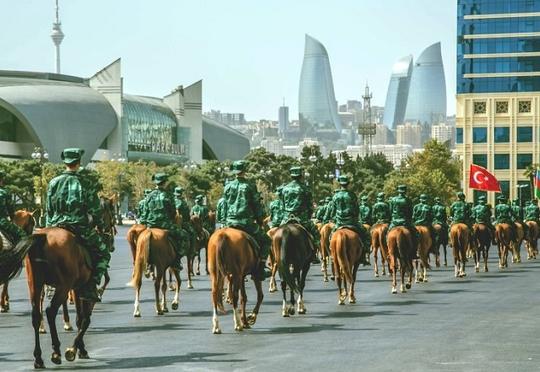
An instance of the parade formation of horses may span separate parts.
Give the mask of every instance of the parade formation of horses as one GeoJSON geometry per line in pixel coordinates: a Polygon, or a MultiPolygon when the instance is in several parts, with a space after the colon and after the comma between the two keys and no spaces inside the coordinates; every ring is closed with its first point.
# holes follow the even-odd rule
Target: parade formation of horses
{"type": "Polygon", "coordinates": [[[350,304],[356,303],[355,290],[355,285],[357,273],[361,261],[362,255],[366,255],[363,247],[358,233],[346,227],[344,227],[335,231],[332,236],[330,243],[330,248],[333,260],[334,266],[335,279],[338,287],[338,305],[344,305],[347,298],[350,304]]]}
{"type": "Polygon", "coordinates": [[[212,328],[213,334],[221,334],[221,328],[219,324],[218,313],[224,312],[223,299],[223,289],[225,279],[229,282],[229,289],[232,299],[234,327],[237,332],[254,325],[263,299],[262,283],[252,276],[257,293],[257,302],[249,318],[246,314],[247,295],[245,285],[245,277],[253,273],[257,268],[259,258],[256,253],[256,242],[246,233],[238,229],[230,228],[224,228],[216,231],[210,238],[208,245],[208,259],[211,282],[211,296],[213,308],[212,328]],[[241,294],[241,311],[238,310],[238,301],[241,294]]]}

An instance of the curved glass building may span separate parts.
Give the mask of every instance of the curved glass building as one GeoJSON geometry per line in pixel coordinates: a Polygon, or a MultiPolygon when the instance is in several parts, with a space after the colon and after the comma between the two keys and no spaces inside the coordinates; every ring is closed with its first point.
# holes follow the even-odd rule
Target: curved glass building
{"type": "Polygon", "coordinates": [[[383,123],[390,129],[396,129],[396,126],[403,123],[407,106],[413,59],[411,54],[400,59],[394,64],[385,102],[385,107],[383,119],[383,123]]]}
{"type": "Polygon", "coordinates": [[[417,122],[430,124],[446,120],[447,109],[446,88],[444,69],[442,59],[440,42],[438,42],[425,49],[414,64],[412,72],[404,121],[409,122],[417,122]]]}
{"type": "Polygon", "coordinates": [[[300,80],[299,95],[299,113],[300,127],[301,131],[304,136],[317,136],[325,133],[332,134],[338,134],[341,130],[341,123],[337,111],[337,105],[334,90],[332,76],[328,54],[324,46],[319,41],[306,34],[305,43],[305,50],[300,80]]]}

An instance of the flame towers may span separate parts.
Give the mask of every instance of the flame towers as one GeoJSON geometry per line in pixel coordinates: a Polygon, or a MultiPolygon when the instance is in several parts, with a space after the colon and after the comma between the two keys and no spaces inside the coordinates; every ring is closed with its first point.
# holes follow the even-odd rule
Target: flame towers
{"type": "Polygon", "coordinates": [[[305,43],[305,51],[300,80],[299,95],[299,111],[300,129],[303,135],[317,137],[336,136],[341,130],[341,124],[337,112],[337,105],[334,90],[332,76],[328,54],[325,47],[319,41],[306,34],[305,43]]]}

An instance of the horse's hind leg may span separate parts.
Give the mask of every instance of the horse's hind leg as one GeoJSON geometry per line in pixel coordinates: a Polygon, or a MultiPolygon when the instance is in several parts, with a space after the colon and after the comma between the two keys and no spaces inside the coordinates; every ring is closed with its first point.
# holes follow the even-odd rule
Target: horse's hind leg
{"type": "Polygon", "coordinates": [[[289,317],[289,308],[287,302],[287,298],[286,294],[287,286],[285,281],[283,280],[281,280],[281,286],[283,299],[282,300],[282,316],[285,317],[289,317]]]}
{"type": "Polygon", "coordinates": [[[43,281],[32,273],[32,269],[27,267],[28,279],[32,310],[32,325],[34,329],[35,345],[33,354],[34,358],[34,366],[36,369],[45,368],[42,356],[42,351],[40,345],[40,327],[42,323],[42,318],[41,307],[43,291],[43,281]]]}
{"type": "Polygon", "coordinates": [[[65,331],[71,331],[74,329],[73,328],[70,322],[69,312],[67,303],[67,299],[62,305],[64,327],[63,327],[65,331]]]}
{"type": "Polygon", "coordinates": [[[255,324],[260,307],[261,304],[263,300],[264,294],[263,296],[262,284],[259,280],[254,280],[254,282],[257,294],[257,302],[253,310],[249,316],[248,317],[248,321],[250,325],[251,325],[255,324]]]}
{"type": "Polygon", "coordinates": [[[200,268],[201,262],[200,251],[200,247],[197,254],[197,268],[195,273],[196,275],[200,275],[200,268]]]}
{"type": "Polygon", "coordinates": [[[163,276],[163,280],[161,286],[162,296],[163,296],[161,300],[161,308],[164,313],[168,313],[167,300],[167,284],[165,278],[166,280],[166,271],[165,271],[163,276]]]}
{"type": "Polygon", "coordinates": [[[177,310],[179,306],[180,283],[180,277],[179,272],[175,269],[171,269],[174,275],[176,280],[175,293],[175,295],[172,304],[171,303],[172,310],[177,310]]]}
{"type": "MultiPolygon", "coordinates": [[[[175,289],[175,284],[173,282],[173,277],[172,268],[169,268],[168,279],[169,277],[169,285],[168,287],[170,291],[174,291],[175,289]]],[[[178,285],[178,280],[177,283],[178,285]]]]}
{"type": "Polygon", "coordinates": [[[163,309],[161,306],[160,295],[160,291],[161,283],[164,279],[164,275],[165,273],[164,271],[160,269],[159,271],[157,267],[156,266],[157,275],[156,273],[156,278],[154,282],[155,300],[155,306],[156,314],[159,315],[163,315],[164,313],[163,309]]]}
{"type": "Polygon", "coordinates": [[[240,283],[243,281],[243,277],[240,276],[239,278],[235,277],[231,278],[232,279],[230,284],[232,287],[233,316],[234,318],[235,331],[242,331],[243,327],[242,320],[238,309],[239,293],[242,284],[240,283]]]}
{"type": "Polygon", "coordinates": [[[110,277],[107,269],[104,274],[104,283],[102,287],[98,289],[98,292],[101,299],[103,295],[103,294],[107,287],[110,281],[110,277]]]}
{"type": "Polygon", "coordinates": [[[194,288],[192,282],[193,268],[193,264],[194,258],[191,258],[187,257],[188,268],[187,273],[188,271],[188,283],[187,287],[188,289],[192,289],[194,288]]]}
{"type": "Polygon", "coordinates": [[[444,265],[446,268],[447,264],[447,245],[445,244],[443,244],[444,261],[444,265]]]}
{"type": "Polygon", "coordinates": [[[307,266],[302,269],[300,278],[299,283],[299,289],[300,291],[298,301],[298,314],[306,314],[307,310],[305,306],[303,295],[307,274],[309,270],[309,263],[307,266]]]}
{"type": "Polygon", "coordinates": [[[489,248],[489,244],[483,248],[482,252],[484,263],[484,272],[488,272],[488,264],[489,248]]]}
{"type": "Polygon", "coordinates": [[[355,285],[357,274],[357,273],[359,267],[359,263],[355,263],[353,268],[352,271],[352,282],[350,285],[349,299],[349,303],[352,304],[356,303],[355,290],[355,285]]]}
{"type": "Polygon", "coordinates": [[[245,282],[246,281],[242,280],[240,285],[241,299],[241,313],[240,315],[243,328],[247,329],[251,328],[248,322],[247,315],[246,316],[247,295],[245,286],[245,282]]]}
{"type": "MultiPolygon", "coordinates": [[[[377,245],[374,245],[373,248],[374,267],[374,275],[375,277],[379,277],[378,262],[378,249],[377,245]]],[[[383,264],[383,269],[384,267],[384,262],[383,264]]],[[[382,257],[382,254],[381,255],[382,257]]]]}
{"type": "Polygon", "coordinates": [[[9,311],[9,302],[8,287],[8,283],[10,282],[6,282],[3,286],[2,291],[0,295],[0,313],[5,313],[9,311]]]}
{"type": "Polygon", "coordinates": [[[83,338],[90,324],[90,320],[93,306],[93,303],[82,301],[76,292],[75,297],[75,301],[77,305],[77,317],[78,331],[77,335],[74,340],[72,347],[67,348],[65,354],[66,360],[73,361],[77,352],[80,359],[89,359],[89,356],[85,346],[83,338]]]}
{"type": "Polygon", "coordinates": [[[45,311],[46,314],[52,341],[53,352],[51,356],[51,361],[55,364],[61,364],[60,340],[59,339],[55,321],[59,308],[66,302],[67,298],[68,290],[63,288],[58,287],[49,305],[45,311]]]}

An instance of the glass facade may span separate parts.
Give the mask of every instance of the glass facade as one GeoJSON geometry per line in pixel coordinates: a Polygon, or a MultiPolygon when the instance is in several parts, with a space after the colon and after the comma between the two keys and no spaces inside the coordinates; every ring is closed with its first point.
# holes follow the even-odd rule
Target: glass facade
{"type": "Polygon", "coordinates": [[[465,16],[479,15],[540,12],[540,0],[458,0],[457,75],[457,93],[520,92],[540,91],[540,76],[522,76],[516,77],[500,76],[465,78],[464,74],[527,73],[540,72],[539,57],[520,56],[488,58],[473,56],[477,54],[510,53],[536,52],[540,51],[540,37],[513,37],[509,34],[540,32],[540,17],[535,14],[528,16],[497,17],[481,19],[465,19],[465,16]],[[473,38],[480,34],[493,34],[487,38],[473,38]]]}
{"type": "Polygon", "coordinates": [[[494,168],[498,170],[509,169],[510,167],[510,155],[508,154],[495,154],[494,157],[494,168]]]}
{"type": "Polygon", "coordinates": [[[533,141],[533,129],[530,125],[526,127],[517,127],[517,142],[523,142],[521,143],[529,142],[529,143],[533,141]]]}
{"type": "Polygon", "coordinates": [[[518,181],[516,185],[521,186],[519,190],[518,191],[518,197],[521,197],[522,202],[523,201],[527,201],[531,199],[531,185],[530,181],[518,181]]]}
{"type": "Polygon", "coordinates": [[[455,140],[456,144],[462,144],[463,142],[463,128],[456,128],[456,135],[455,140]]]}
{"type": "Polygon", "coordinates": [[[487,154],[473,154],[473,164],[474,164],[487,168],[487,162],[488,164],[487,158],[487,154]]]}
{"type": "Polygon", "coordinates": [[[341,132],[341,122],[337,113],[337,105],[334,90],[332,76],[328,54],[324,46],[317,40],[306,34],[304,57],[300,79],[299,96],[299,112],[300,128],[304,135],[316,135],[318,131],[322,131],[341,132]]]}
{"type": "Polygon", "coordinates": [[[494,139],[495,143],[506,143],[510,142],[510,128],[508,127],[495,127],[494,130],[494,139]]]}
{"type": "Polygon", "coordinates": [[[383,123],[390,129],[396,129],[397,125],[403,124],[407,105],[412,68],[413,61],[412,56],[406,56],[397,61],[394,65],[387,93],[384,112],[383,123]]]}
{"type": "Polygon", "coordinates": [[[426,123],[430,124],[446,120],[447,108],[445,74],[442,59],[440,43],[435,43],[424,50],[416,61],[413,66],[405,115],[405,121],[414,122],[426,123]]]}
{"type": "Polygon", "coordinates": [[[532,154],[528,153],[530,154],[517,154],[517,165],[516,163],[517,169],[526,169],[527,167],[528,166],[532,164],[532,154]]]}
{"type": "Polygon", "coordinates": [[[473,143],[487,143],[487,128],[485,127],[476,127],[478,128],[473,128],[473,143]]]}
{"type": "Polygon", "coordinates": [[[507,197],[510,195],[510,181],[503,180],[501,181],[500,179],[499,184],[501,189],[501,193],[507,197]]]}

